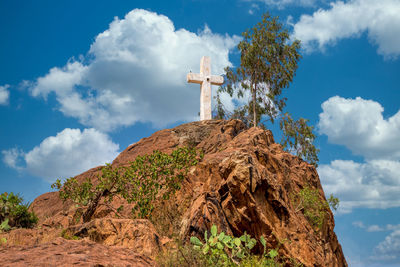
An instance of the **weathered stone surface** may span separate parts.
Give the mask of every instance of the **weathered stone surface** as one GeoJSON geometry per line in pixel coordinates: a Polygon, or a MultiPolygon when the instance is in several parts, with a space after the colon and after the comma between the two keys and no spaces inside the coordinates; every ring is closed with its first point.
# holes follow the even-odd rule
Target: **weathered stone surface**
{"type": "MultiPolygon", "coordinates": [[[[321,231],[315,231],[302,213],[296,210],[291,201],[291,195],[295,194],[307,185],[319,190],[321,201],[325,198],[316,169],[300,159],[282,150],[281,146],[275,143],[271,132],[256,128],[247,129],[243,123],[237,120],[222,121],[212,120],[184,124],[172,129],[162,130],[128,147],[114,160],[113,165],[118,166],[127,165],[139,155],[148,154],[156,150],[170,152],[178,146],[187,145],[195,146],[205,152],[204,159],[196,166],[191,169],[188,177],[183,183],[182,188],[175,196],[176,203],[169,204],[184,208],[178,224],[179,231],[185,240],[194,235],[203,236],[204,231],[215,223],[221,231],[239,236],[245,231],[255,237],[266,236],[269,248],[279,248],[279,254],[302,263],[306,266],[347,266],[341,247],[334,232],[334,215],[329,211],[321,231]]],[[[111,219],[115,214],[111,211],[125,201],[117,198],[112,203],[112,209],[102,204],[97,210],[92,221],[84,225],[74,219],[77,211],[75,206],[69,202],[62,203],[57,193],[47,193],[37,198],[30,207],[39,215],[41,227],[59,230],[63,228],[75,229],[75,234],[92,231],[97,238],[91,238],[107,247],[125,246],[134,252],[146,256],[153,257],[152,250],[157,250],[164,241],[158,243],[155,239],[166,240],[154,231],[148,222],[140,224],[131,220],[111,219]],[[141,245],[135,245],[135,238],[139,238],[141,245]]],[[[96,180],[100,168],[94,168],[78,176],[78,180],[88,178],[96,180]]],[[[124,217],[129,218],[129,204],[125,209],[124,217]]],[[[120,258],[117,253],[113,257],[120,258]]]]}
{"type": "Polygon", "coordinates": [[[133,220],[129,219],[102,218],[100,219],[95,219],[87,223],[78,225],[70,226],[67,230],[71,236],[75,236],[83,238],[87,237],[92,241],[110,246],[120,246],[130,248],[137,253],[154,259],[162,249],[165,244],[170,240],[167,238],[160,237],[153,225],[150,221],[143,219],[137,219],[133,220]]]}
{"type": "Polygon", "coordinates": [[[113,266],[124,267],[131,266],[144,267],[155,266],[155,262],[143,255],[137,254],[128,248],[108,246],[87,240],[69,240],[59,237],[50,242],[38,245],[20,246],[0,246],[0,252],[1,266],[7,267],[44,266],[91,266],[113,266]]]}

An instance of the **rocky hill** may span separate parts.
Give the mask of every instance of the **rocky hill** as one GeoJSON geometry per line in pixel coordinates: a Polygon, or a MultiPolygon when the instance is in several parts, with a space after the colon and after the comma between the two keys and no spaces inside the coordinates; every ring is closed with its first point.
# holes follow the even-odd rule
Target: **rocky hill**
{"type": "MultiPolygon", "coordinates": [[[[275,143],[271,132],[256,128],[248,128],[239,120],[212,120],[184,124],[172,129],[162,130],[129,146],[111,164],[117,166],[126,166],[139,155],[149,154],[156,150],[170,152],[177,147],[188,145],[204,150],[204,157],[190,172],[181,189],[168,201],[160,201],[156,207],[152,221],[141,219],[129,219],[129,207],[125,208],[122,217],[116,218],[113,210],[125,201],[117,198],[109,205],[102,205],[96,210],[93,221],[82,223],[77,215],[81,211],[71,202],[62,203],[56,191],[41,195],[32,203],[31,208],[39,217],[38,227],[34,229],[19,229],[11,231],[6,237],[15,245],[0,246],[0,258],[10,266],[49,266],[55,265],[102,266],[156,266],[156,255],[173,247],[173,237],[177,236],[182,240],[187,240],[192,236],[202,237],[205,231],[215,224],[219,229],[230,235],[239,236],[245,232],[256,238],[262,236],[266,237],[268,248],[277,249],[285,266],[290,266],[293,261],[308,266],[347,266],[341,247],[334,232],[334,217],[330,210],[326,211],[323,225],[318,230],[294,204],[293,197],[307,186],[318,190],[321,201],[326,201],[316,170],[313,166],[282,150],[281,146],[275,143]],[[81,238],[78,240],[68,240],[59,236],[67,235],[81,238]]],[[[101,168],[97,167],[77,176],[78,181],[89,177],[95,182],[101,168]]],[[[261,251],[261,247],[257,246],[254,251],[261,251]]]]}

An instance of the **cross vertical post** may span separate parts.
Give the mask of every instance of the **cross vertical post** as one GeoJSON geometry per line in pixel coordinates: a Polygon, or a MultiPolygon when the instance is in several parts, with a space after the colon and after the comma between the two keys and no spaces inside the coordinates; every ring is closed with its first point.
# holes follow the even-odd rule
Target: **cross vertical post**
{"type": "Polygon", "coordinates": [[[200,63],[200,74],[192,73],[187,74],[187,83],[195,83],[200,84],[200,90],[201,88],[200,97],[200,120],[212,120],[211,107],[211,85],[222,85],[224,81],[223,76],[211,75],[211,61],[209,56],[203,56],[200,63]]]}

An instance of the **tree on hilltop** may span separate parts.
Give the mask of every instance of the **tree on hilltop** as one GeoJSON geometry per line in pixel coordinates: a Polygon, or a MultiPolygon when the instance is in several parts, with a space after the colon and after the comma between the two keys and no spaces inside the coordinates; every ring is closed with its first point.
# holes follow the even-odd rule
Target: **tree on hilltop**
{"type": "Polygon", "coordinates": [[[278,20],[278,17],[271,17],[268,13],[263,15],[262,21],[258,23],[251,29],[247,30],[242,34],[243,39],[238,45],[238,49],[241,53],[241,57],[240,66],[235,69],[229,67],[225,68],[227,81],[226,85],[222,87],[222,90],[228,92],[232,97],[236,91],[236,95],[240,98],[244,97],[245,91],[250,91],[251,98],[243,109],[249,116],[251,124],[256,127],[262,115],[267,115],[272,122],[286,105],[286,98],[281,98],[282,89],[287,88],[294,77],[301,56],[299,52],[300,48],[300,41],[297,40],[289,44],[289,33],[278,20]]]}
{"type": "Polygon", "coordinates": [[[260,127],[266,128],[265,123],[270,120],[272,124],[276,119],[280,119],[280,125],[283,137],[281,143],[283,147],[315,165],[318,160],[317,155],[318,151],[313,144],[316,136],[312,132],[314,127],[307,125],[308,120],[301,118],[296,122],[287,112],[283,114],[283,110],[286,105],[286,98],[281,96],[283,89],[288,88],[294,77],[301,57],[300,52],[300,40],[290,41],[289,31],[279,22],[279,17],[272,17],[267,13],[262,16],[262,20],[252,28],[247,30],[242,34],[243,39],[238,45],[238,49],[241,53],[240,66],[234,69],[229,67],[225,68],[226,83],[219,88],[216,98],[217,105],[216,118],[222,119],[227,118],[241,119],[247,126],[260,127]],[[224,109],[220,96],[221,92],[227,92],[232,98],[235,94],[238,99],[245,97],[246,93],[250,96],[245,104],[236,108],[231,114],[224,109]]]}

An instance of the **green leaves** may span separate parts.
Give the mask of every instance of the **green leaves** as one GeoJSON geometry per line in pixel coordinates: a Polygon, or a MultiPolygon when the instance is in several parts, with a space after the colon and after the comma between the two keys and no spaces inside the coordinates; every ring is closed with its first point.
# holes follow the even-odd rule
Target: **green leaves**
{"type": "Polygon", "coordinates": [[[9,193],[5,192],[0,195],[0,230],[4,231],[8,231],[13,227],[17,227],[30,228],[34,226],[38,220],[37,216],[32,212],[28,211],[29,203],[23,204],[23,198],[11,192],[9,193]]]}
{"type": "Polygon", "coordinates": [[[339,206],[339,200],[338,198],[333,196],[333,194],[331,194],[329,198],[328,197],[327,201],[330,207],[336,211],[339,206]]]}
{"type": "Polygon", "coordinates": [[[307,119],[301,118],[295,122],[292,118],[287,112],[282,117],[280,123],[280,127],[282,131],[283,135],[281,142],[281,145],[290,152],[293,153],[317,167],[318,157],[318,153],[319,151],[313,144],[316,137],[313,132],[314,127],[307,125],[308,121],[307,119]]]}
{"type": "Polygon", "coordinates": [[[193,236],[190,238],[190,242],[194,245],[198,246],[202,246],[203,244],[197,237],[193,236]]]}
{"type": "Polygon", "coordinates": [[[217,227],[218,226],[214,225],[211,227],[211,231],[212,237],[215,237],[217,234],[217,227]]]}
{"type": "Polygon", "coordinates": [[[339,203],[339,199],[335,198],[332,194],[328,200],[326,201],[320,198],[318,189],[314,189],[309,186],[307,186],[298,192],[298,194],[292,197],[292,202],[293,200],[295,206],[297,206],[296,211],[302,211],[304,215],[311,224],[319,229],[321,229],[325,219],[326,213],[329,209],[330,204],[334,209],[338,207],[339,203]]]}
{"type": "Polygon", "coordinates": [[[9,231],[11,228],[8,223],[9,221],[9,220],[7,217],[0,225],[0,230],[3,231],[9,231]]]}
{"type": "Polygon", "coordinates": [[[233,242],[236,247],[240,247],[241,245],[241,239],[239,238],[235,238],[234,237],[233,242]]]}
{"type": "MultiPolygon", "coordinates": [[[[217,225],[212,225],[211,230],[211,236],[207,237],[209,232],[205,231],[204,238],[205,243],[203,243],[196,237],[192,236],[190,239],[191,244],[193,245],[194,249],[201,251],[202,254],[206,256],[207,262],[209,266],[241,266],[240,262],[246,262],[254,258],[250,251],[254,248],[257,243],[257,241],[245,232],[242,236],[238,237],[229,236],[223,232],[218,233],[217,225]]],[[[264,248],[264,252],[262,257],[259,262],[260,266],[281,266],[277,261],[278,254],[277,250],[271,250],[266,254],[266,248],[267,244],[265,238],[261,236],[260,241],[264,248]]],[[[243,266],[250,266],[245,264],[243,266]]]]}
{"type": "Polygon", "coordinates": [[[162,199],[167,201],[175,192],[181,188],[181,182],[185,179],[190,167],[196,165],[201,158],[201,154],[198,153],[195,148],[182,147],[175,150],[169,155],[156,150],[150,155],[138,156],[126,171],[124,177],[124,182],[132,186],[126,188],[125,197],[129,203],[135,202],[136,204],[132,211],[135,217],[144,218],[149,218],[154,208],[153,202],[156,200],[159,190],[163,190],[162,199]]]}
{"type": "Polygon", "coordinates": [[[269,251],[268,256],[272,259],[273,259],[278,256],[278,252],[275,250],[273,249],[269,251]]]}
{"type": "MultiPolygon", "coordinates": [[[[290,43],[288,30],[278,21],[278,17],[271,17],[268,13],[263,15],[262,21],[258,23],[252,28],[247,30],[242,34],[243,39],[238,45],[238,49],[241,53],[241,57],[240,66],[233,70],[228,67],[226,69],[226,77],[227,83],[221,88],[220,92],[224,91],[233,96],[235,91],[238,97],[244,97],[244,91],[249,90],[252,97],[249,100],[247,105],[233,114],[244,116],[241,119],[252,124],[256,127],[262,118],[262,115],[266,115],[273,122],[276,117],[282,110],[286,104],[286,99],[279,96],[282,94],[282,89],[287,88],[293,79],[301,56],[299,53],[300,47],[300,42],[296,40],[290,43]]],[[[222,108],[218,105],[218,115],[220,118],[223,113],[222,108]]]]}
{"type": "Polygon", "coordinates": [[[262,235],[260,238],[260,243],[264,246],[262,247],[266,247],[266,241],[264,237],[262,235]]]}
{"type": "Polygon", "coordinates": [[[240,119],[248,126],[259,126],[265,129],[268,121],[272,123],[279,119],[283,138],[281,142],[282,146],[313,165],[317,166],[319,150],[313,144],[316,137],[313,133],[313,127],[307,125],[308,120],[301,118],[295,122],[287,113],[283,114],[287,99],[281,96],[283,89],[288,88],[294,78],[300,58],[300,40],[290,41],[288,29],[284,28],[277,17],[272,17],[267,13],[263,15],[261,21],[252,28],[247,30],[242,34],[243,40],[237,45],[241,55],[240,65],[235,69],[225,68],[226,83],[218,89],[216,99],[217,106],[216,119],[240,119]],[[220,95],[224,91],[232,97],[235,93],[238,98],[247,97],[246,104],[236,107],[233,112],[229,112],[224,109],[220,95]]]}
{"type": "MultiPolygon", "coordinates": [[[[76,178],[68,178],[63,185],[59,179],[52,185],[52,188],[59,189],[59,196],[64,202],[68,199],[79,205],[87,208],[87,212],[83,214],[84,220],[89,220],[99,202],[100,198],[104,196],[107,203],[111,203],[115,195],[120,195],[130,203],[135,203],[132,213],[133,218],[150,218],[151,214],[154,209],[154,202],[159,196],[164,200],[168,200],[175,192],[181,188],[181,183],[186,177],[190,167],[196,165],[203,155],[194,148],[181,147],[174,150],[170,155],[156,150],[152,154],[148,155],[139,156],[127,167],[114,167],[110,164],[106,164],[101,170],[101,175],[98,175],[98,183],[94,185],[88,177],[85,181],[79,183],[76,178]],[[161,196],[157,195],[161,191],[163,192],[161,196]]],[[[115,211],[117,214],[122,211],[122,206],[115,211]]]]}

